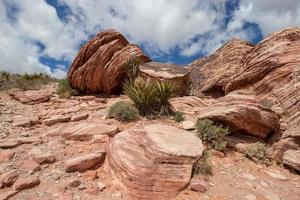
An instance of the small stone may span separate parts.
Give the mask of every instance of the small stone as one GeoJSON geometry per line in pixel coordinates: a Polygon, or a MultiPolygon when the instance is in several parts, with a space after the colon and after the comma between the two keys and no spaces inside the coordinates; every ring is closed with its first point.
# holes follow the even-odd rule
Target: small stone
{"type": "Polygon", "coordinates": [[[55,156],[49,153],[45,153],[43,154],[38,154],[33,156],[33,160],[38,163],[40,164],[51,163],[55,162],[56,160],[55,156]]]}
{"type": "Polygon", "coordinates": [[[185,130],[194,130],[195,128],[195,123],[193,121],[189,121],[187,120],[182,122],[180,127],[185,130]]]}
{"type": "Polygon", "coordinates": [[[65,162],[65,168],[66,172],[79,171],[86,170],[91,168],[97,164],[102,163],[100,162],[104,159],[105,155],[104,153],[91,153],[89,154],[83,155],[70,159],[65,162]]]}
{"type": "Polygon", "coordinates": [[[71,121],[72,121],[75,122],[73,121],[78,121],[86,119],[90,116],[89,115],[88,113],[83,113],[85,114],[81,114],[75,115],[71,117],[71,121]]]}
{"type": "Polygon", "coordinates": [[[98,186],[100,191],[104,191],[107,186],[103,183],[102,182],[98,182],[97,184],[98,186]]]}
{"type": "Polygon", "coordinates": [[[265,172],[272,177],[279,180],[285,181],[289,180],[288,179],[283,173],[279,171],[274,169],[269,169],[271,170],[266,170],[265,172]]]}
{"type": "Polygon", "coordinates": [[[40,166],[41,165],[33,160],[27,160],[25,161],[24,161],[20,167],[23,170],[29,172],[33,172],[33,173],[41,170],[40,166]]]}
{"type": "Polygon", "coordinates": [[[199,180],[195,179],[197,180],[192,180],[190,183],[190,188],[191,190],[203,193],[207,191],[209,186],[209,185],[206,181],[202,180],[199,180]]]}
{"type": "Polygon", "coordinates": [[[3,141],[0,140],[0,148],[5,149],[9,149],[17,147],[22,144],[21,142],[13,140],[9,140],[3,141]]]}
{"type": "Polygon", "coordinates": [[[40,184],[40,182],[39,178],[35,177],[31,177],[33,176],[29,177],[26,177],[20,178],[15,182],[13,187],[14,187],[15,190],[20,190],[29,189],[34,187],[40,184]]]}
{"type": "Polygon", "coordinates": [[[69,187],[73,187],[74,188],[78,187],[81,183],[81,181],[77,179],[73,179],[75,180],[70,181],[68,184],[69,187]]]}
{"type": "Polygon", "coordinates": [[[0,188],[4,187],[8,187],[12,185],[17,179],[18,178],[18,174],[16,170],[12,170],[7,172],[6,172],[0,175],[0,188]]]}
{"type": "Polygon", "coordinates": [[[0,163],[2,163],[6,162],[10,160],[14,157],[15,153],[15,152],[8,150],[2,150],[0,153],[0,163]]]}
{"type": "Polygon", "coordinates": [[[83,190],[87,188],[86,187],[84,184],[80,184],[78,187],[79,190],[83,190]]]}
{"type": "Polygon", "coordinates": [[[91,142],[92,144],[101,143],[105,143],[109,141],[109,136],[107,135],[93,135],[91,142]]]}
{"type": "Polygon", "coordinates": [[[97,177],[97,171],[89,171],[85,172],[82,176],[84,179],[89,180],[93,180],[97,179],[98,175],[97,177]]]}

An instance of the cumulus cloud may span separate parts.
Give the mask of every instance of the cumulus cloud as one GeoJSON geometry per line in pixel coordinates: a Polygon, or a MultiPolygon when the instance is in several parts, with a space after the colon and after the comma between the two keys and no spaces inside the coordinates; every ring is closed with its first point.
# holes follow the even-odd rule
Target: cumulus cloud
{"type": "Polygon", "coordinates": [[[235,2],[239,2],[239,6],[228,7],[228,3],[233,2],[233,0],[204,0],[199,1],[191,0],[133,0],[129,1],[119,0],[56,0],[56,6],[62,6],[64,12],[50,5],[44,0],[1,0],[0,5],[0,70],[6,70],[17,73],[45,72],[57,77],[65,77],[67,67],[61,64],[41,62],[41,58],[47,58],[64,63],[72,61],[81,43],[99,31],[109,28],[114,28],[120,31],[132,42],[140,45],[154,58],[159,57],[172,58],[173,53],[177,50],[179,56],[186,57],[209,54],[234,37],[252,41],[257,37],[257,30],[252,27],[245,27],[246,23],[256,24],[264,35],[288,26],[300,26],[300,2],[296,0],[234,0],[235,2]]]}

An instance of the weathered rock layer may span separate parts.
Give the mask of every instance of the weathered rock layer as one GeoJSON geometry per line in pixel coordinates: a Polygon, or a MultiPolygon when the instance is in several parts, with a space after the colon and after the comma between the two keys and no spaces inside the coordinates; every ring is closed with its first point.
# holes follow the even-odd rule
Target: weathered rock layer
{"type": "Polygon", "coordinates": [[[147,200],[162,199],[170,199],[175,197],[177,193],[185,188],[190,181],[193,164],[202,157],[203,148],[201,140],[192,133],[172,127],[166,125],[154,124],[141,129],[133,129],[122,132],[115,136],[108,148],[108,163],[113,173],[120,182],[129,196],[133,199],[143,199],[147,200]]]}
{"type": "Polygon", "coordinates": [[[78,89],[79,91],[89,93],[104,92],[108,94],[119,92],[121,84],[125,77],[126,73],[124,66],[125,62],[132,57],[136,57],[145,62],[150,61],[150,60],[137,45],[130,44],[122,34],[114,30],[110,29],[97,34],[94,38],[93,38],[84,46],[80,50],[73,62],[68,73],[68,80],[72,87],[78,89]]]}

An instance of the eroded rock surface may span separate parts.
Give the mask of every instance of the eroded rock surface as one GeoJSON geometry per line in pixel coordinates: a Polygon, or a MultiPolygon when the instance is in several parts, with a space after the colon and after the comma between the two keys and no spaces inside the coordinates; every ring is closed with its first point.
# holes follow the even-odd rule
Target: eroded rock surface
{"type": "Polygon", "coordinates": [[[193,164],[202,157],[203,148],[201,140],[192,133],[165,125],[158,124],[154,124],[141,129],[133,129],[122,132],[115,136],[108,148],[108,159],[109,165],[113,173],[124,187],[128,195],[134,199],[170,199],[176,196],[176,194],[187,186],[190,180],[193,164]]]}
{"type": "Polygon", "coordinates": [[[68,73],[68,79],[72,87],[77,89],[82,92],[93,93],[100,92],[104,92],[108,94],[120,92],[121,84],[125,77],[126,72],[123,66],[126,61],[132,57],[136,57],[146,62],[150,60],[137,45],[130,44],[122,34],[114,30],[110,29],[97,34],[85,46],[81,48],[78,54],[74,60],[68,73]]]}
{"type": "Polygon", "coordinates": [[[268,134],[274,133],[278,128],[279,122],[279,118],[277,114],[271,110],[263,107],[256,101],[255,96],[247,94],[243,94],[241,91],[232,93],[224,97],[220,98],[214,103],[206,108],[201,109],[198,113],[198,118],[203,119],[207,118],[216,121],[222,122],[230,126],[231,130],[234,132],[242,134],[247,134],[258,137],[263,139],[267,138],[268,134]]]}
{"type": "Polygon", "coordinates": [[[139,72],[139,76],[143,78],[143,79],[155,81],[167,81],[172,83],[177,87],[179,92],[183,95],[185,94],[188,88],[188,84],[189,72],[187,68],[183,66],[180,66],[175,64],[163,63],[153,62],[150,62],[142,64],[139,67],[140,71],[139,72]]]}
{"type": "Polygon", "coordinates": [[[21,102],[21,103],[28,104],[36,104],[49,101],[52,95],[52,92],[48,90],[30,90],[26,91],[12,92],[11,91],[10,96],[13,98],[21,102]]]}

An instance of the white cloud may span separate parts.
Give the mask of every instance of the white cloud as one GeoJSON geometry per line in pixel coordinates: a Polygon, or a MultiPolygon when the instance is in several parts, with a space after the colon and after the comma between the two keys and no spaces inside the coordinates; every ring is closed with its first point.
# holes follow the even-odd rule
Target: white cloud
{"type": "Polygon", "coordinates": [[[53,59],[71,61],[76,54],[78,45],[88,37],[103,29],[114,28],[120,31],[132,42],[143,45],[153,58],[164,56],[169,58],[175,48],[184,56],[193,56],[199,53],[211,53],[228,40],[237,37],[248,40],[252,40],[257,35],[251,27],[244,29],[244,22],[257,23],[264,35],[288,26],[300,26],[300,0],[240,0],[240,6],[234,13],[232,20],[227,25],[223,23],[226,16],[226,2],[230,0],[134,0],[129,1],[119,0],[56,0],[60,3],[69,7],[72,14],[67,16],[65,21],[61,21],[55,8],[47,4],[45,0],[1,0],[0,5],[0,70],[6,70],[20,73],[45,72],[61,78],[66,74],[64,67],[59,65],[50,67],[40,62],[40,56],[49,57],[53,59]],[[13,20],[7,17],[6,6],[13,6],[18,8],[13,20]],[[37,42],[45,47],[41,49],[37,42]]]}

